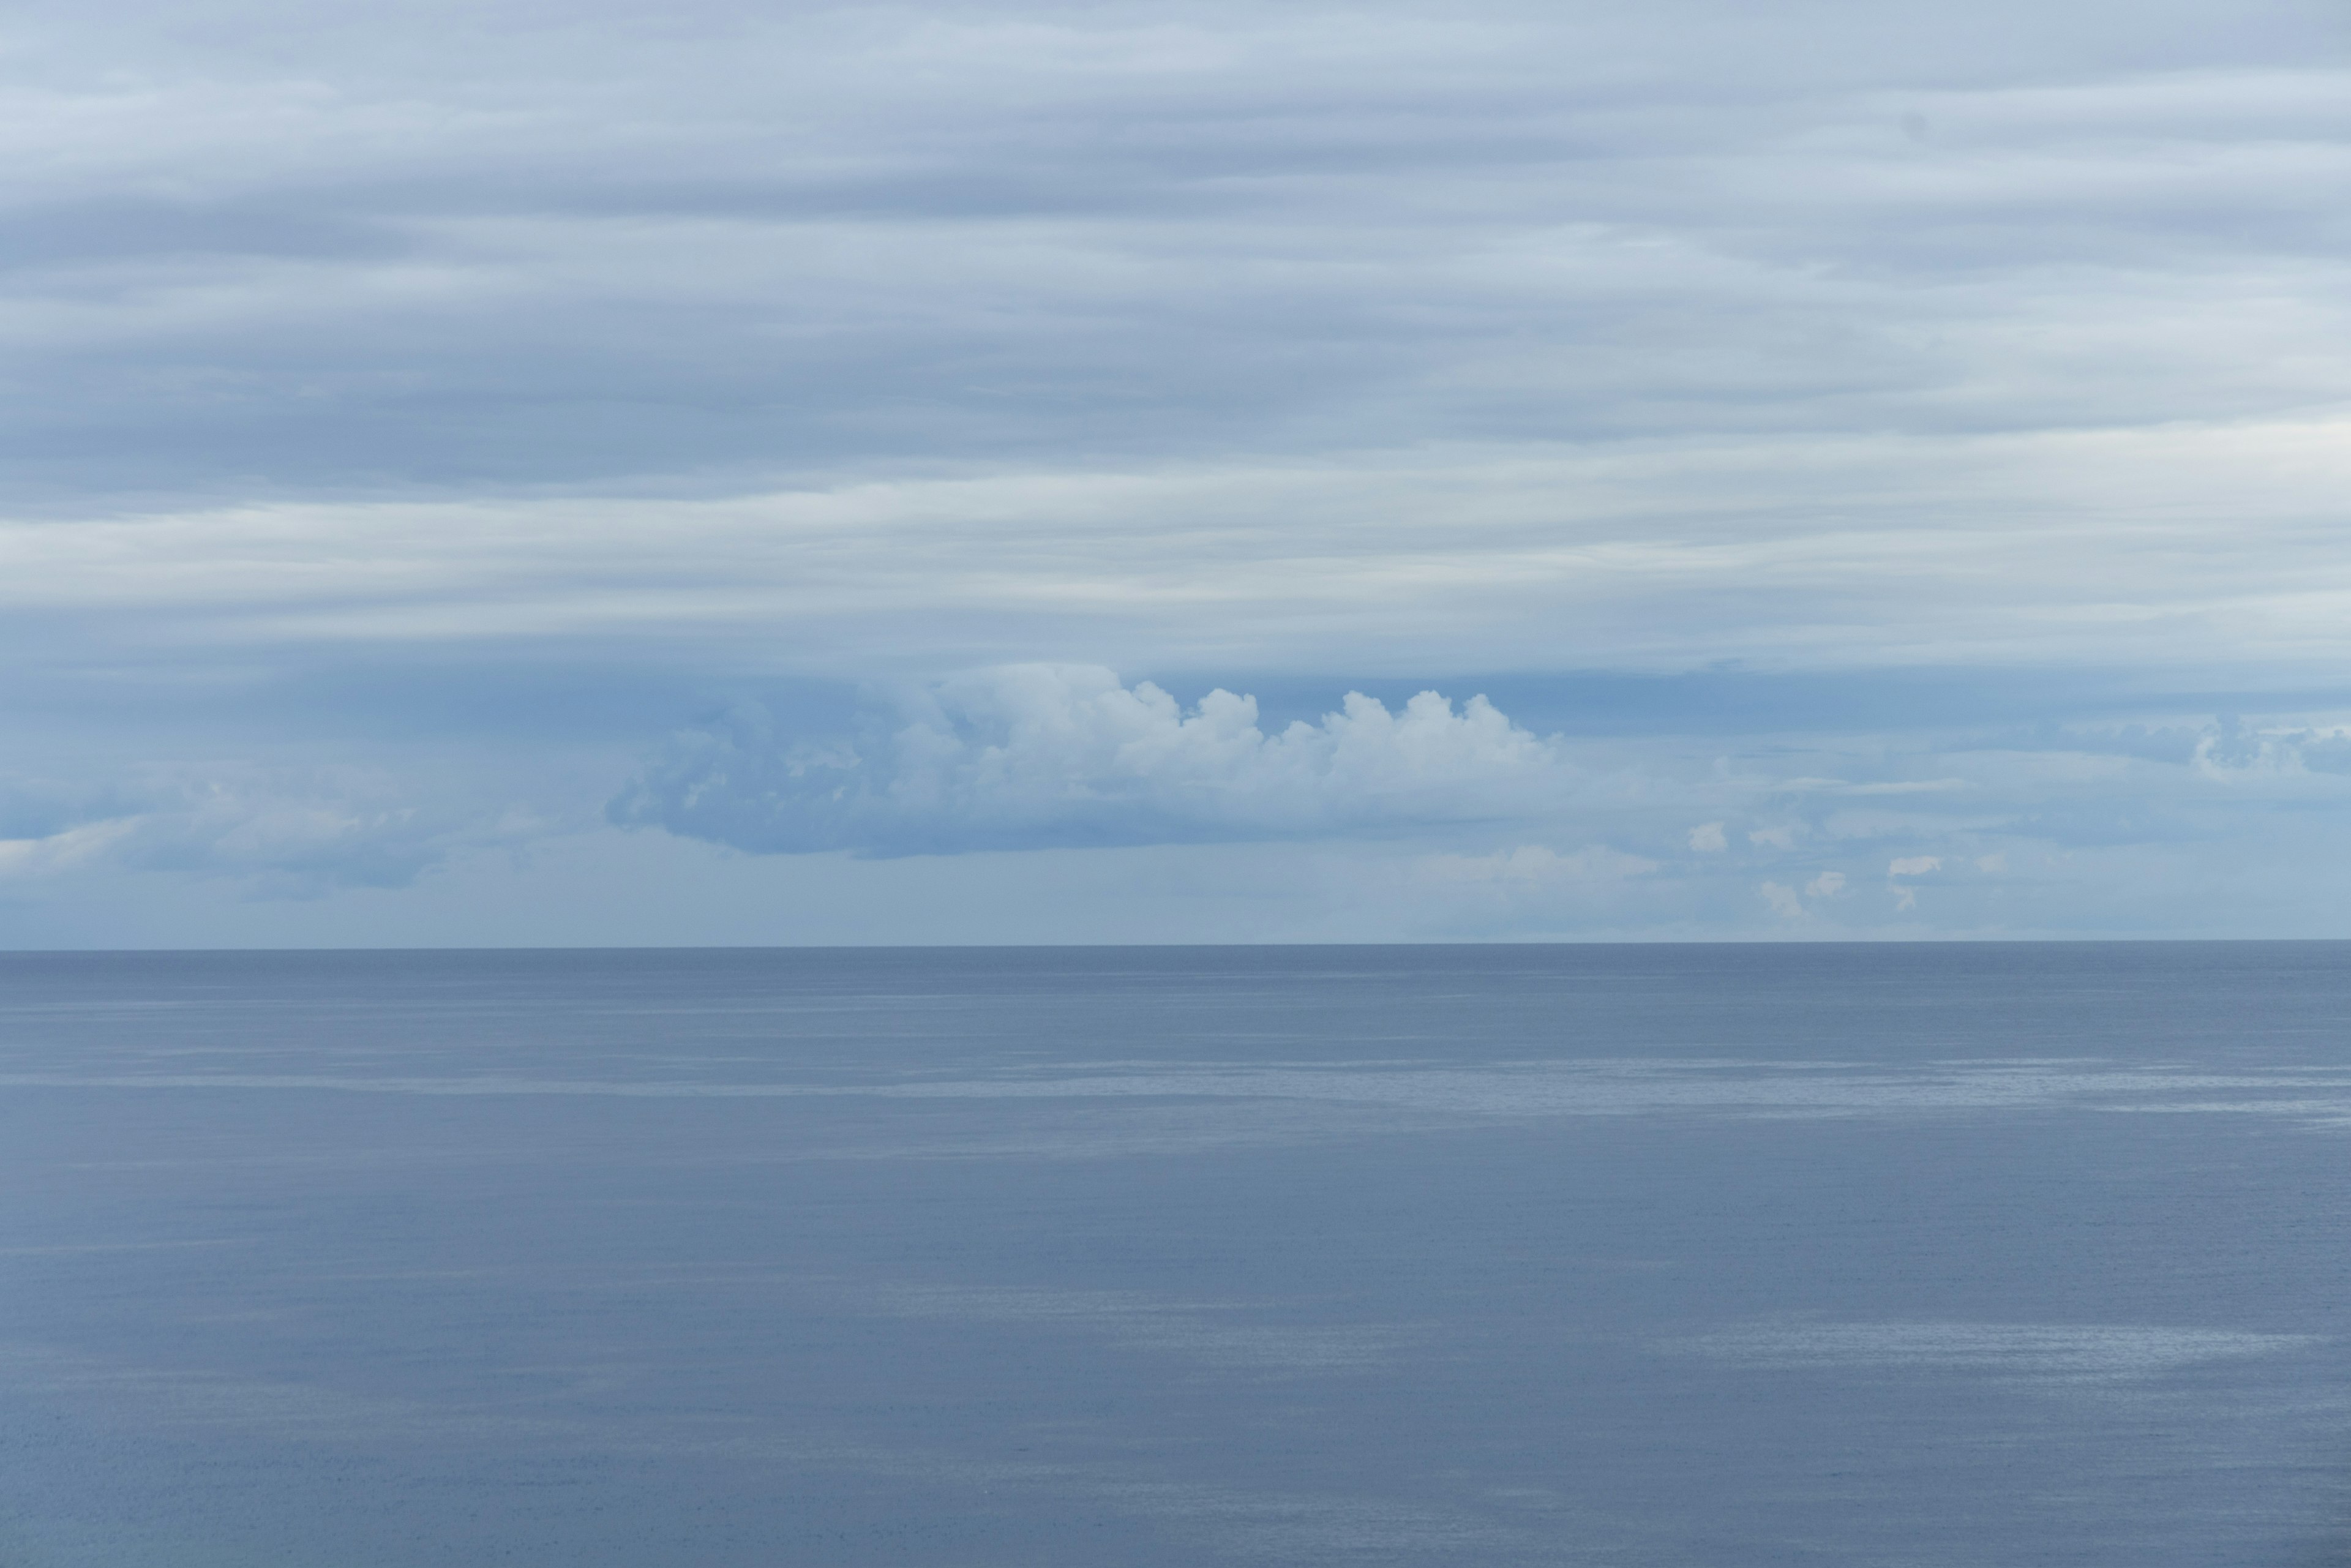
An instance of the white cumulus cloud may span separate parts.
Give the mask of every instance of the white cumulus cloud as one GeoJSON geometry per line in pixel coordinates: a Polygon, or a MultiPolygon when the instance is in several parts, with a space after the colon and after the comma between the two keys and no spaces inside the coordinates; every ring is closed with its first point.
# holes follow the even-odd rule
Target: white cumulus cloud
{"type": "Polygon", "coordinates": [[[611,807],[612,819],[768,853],[846,849],[880,855],[1069,844],[1123,844],[1310,836],[1435,823],[1523,819],[1555,810],[1574,784],[1559,743],[1520,728],[1480,695],[1460,706],[1426,691],[1393,712],[1376,699],[1349,693],[1337,711],[1268,733],[1252,697],[1213,690],[1188,709],[1148,681],[1128,686],[1105,667],[1020,664],[970,672],[912,695],[900,715],[852,738],[783,734],[767,711],[749,705],[680,737],[611,807]]]}

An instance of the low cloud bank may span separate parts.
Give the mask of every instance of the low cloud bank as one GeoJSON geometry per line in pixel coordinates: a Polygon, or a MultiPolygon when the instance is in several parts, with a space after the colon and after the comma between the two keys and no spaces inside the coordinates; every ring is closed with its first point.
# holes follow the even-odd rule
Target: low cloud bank
{"type": "Polygon", "coordinates": [[[247,897],[312,898],[347,888],[402,888],[461,851],[496,845],[514,847],[551,826],[526,810],[491,814],[438,797],[431,784],[354,768],[289,769],[184,765],[150,768],[99,791],[0,780],[0,886],[94,870],[167,873],[231,882],[247,897]]]}
{"type": "Polygon", "coordinates": [[[1213,690],[1189,708],[1148,681],[1129,687],[1105,667],[1021,664],[969,673],[910,695],[899,714],[849,738],[786,735],[765,709],[749,704],[680,736],[610,808],[611,819],[768,854],[847,850],[870,857],[1004,849],[1295,838],[1534,816],[1559,809],[1573,786],[1558,743],[1519,727],[1480,695],[1460,706],[1426,691],[1393,712],[1378,700],[1349,693],[1338,711],[1268,734],[1253,697],[1213,690]]]}

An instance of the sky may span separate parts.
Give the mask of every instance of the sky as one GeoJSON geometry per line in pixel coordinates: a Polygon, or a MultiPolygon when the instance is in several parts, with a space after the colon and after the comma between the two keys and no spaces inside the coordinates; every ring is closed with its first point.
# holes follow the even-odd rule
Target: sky
{"type": "Polygon", "coordinates": [[[611,5],[601,0],[73,6],[34,0],[0,29],[0,947],[2351,936],[2351,14],[2330,0],[1545,4],[611,5]]]}

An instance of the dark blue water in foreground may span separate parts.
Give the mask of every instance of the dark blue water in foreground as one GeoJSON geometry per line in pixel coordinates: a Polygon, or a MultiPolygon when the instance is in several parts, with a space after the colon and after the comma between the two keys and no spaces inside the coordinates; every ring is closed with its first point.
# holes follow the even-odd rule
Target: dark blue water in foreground
{"type": "Polygon", "coordinates": [[[77,956],[0,956],[0,1563],[8,1568],[1119,1564],[2288,1565],[2351,1562],[2351,949],[2338,945],[77,956]]]}

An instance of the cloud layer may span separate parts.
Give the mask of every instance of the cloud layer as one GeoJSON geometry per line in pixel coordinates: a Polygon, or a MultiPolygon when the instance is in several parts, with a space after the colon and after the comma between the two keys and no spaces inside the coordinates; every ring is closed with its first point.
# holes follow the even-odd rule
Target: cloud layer
{"type": "Polygon", "coordinates": [[[2351,787],[2351,561],[2341,547],[2351,471],[2351,238],[2334,193],[2351,173],[2351,30],[2333,0],[1891,7],[1852,0],[1310,6],[1011,0],[852,8],[359,2],[298,19],[274,0],[98,10],[35,0],[0,37],[0,940],[45,940],[73,900],[96,943],[136,909],[179,909],[139,940],[212,940],[276,894],[426,910],[397,939],[547,930],[548,911],[650,910],[625,940],[737,939],[713,910],[872,906],[860,940],[1028,931],[1085,937],[1143,906],[1123,870],[1160,867],[1169,936],[1834,934],[2080,930],[2336,929],[2316,879],[2351,787]]]}
{"type": "Polygon", "coordinates": [[[1821,3],[1771,19],[1736,5],[1355,6],[1343,18],[1227,5],[1075,6],[1038,2],[872,10],[678,8],[655,30],[622,7],[354,5],[307,28],[260,5],[207,6],[203,26],[37,5],[11,38],[0,204],[25,241],[0,257],[0,328],[16,370],[0,386],[0,590],[14,622],[94,659],[297,656],[321,639],[677,659],[720,675],[784,670],[906,680],[1008,661],[1438,678],[1480,670],[2149,662],[2303,673],[2346,655],[2351,583],[2335,542],[2351,442],[2337,367],[2351,351],[2351,248],[2322,193],[2351,174],[2351,55],[2338,9],[2319,4],[1980,6],[1958,14],[1821,3]]]}
{"type": "Polygon", "coordinates": [[[351,6],[307,27],[260,4],[207,5],[204,21],[36,5],[12,32],[4,206],[27,238],[6,257],[4,324],[19,373],[1,404],[22,479],[66,507],[92,495],[512,486],[949,463],[1091,467],[1206,451],[1296,453],[1406,444],[1895,430],[1920,434],[2263,418],[2341,398],[2333,368],[2346,329],[2340,221],[2308,195],[2349,172],[2341,16],[2325,4],[1981,5],[1961,12],[1811,3],[1771,17],[1722,0],[1650,5],[1356,5],[1343,15],[1223,4],[672,9],[656,29],[622,6],[507,4],[351,6]]]}
{"type": "Polygon", "coordinates": [[[1937,724],[1807,732],[1775,725],[1609,734],[1518,721],[1491,703],[1404,695],[1274,705],[1196,685],[1122,681],[1098,667],[1033,666],[974,670],[856,710],[809,705],[784,689],[739,704],[642,756],[553,758],[539,775],[473,776],[379,745],[379,763],[323,768],[201,760],[119,769],[103,790],[0,771],[0,930],[16,942],[157,940],[556,941],[1291,939],[2288,934],[2325,931],[2342,908],[2335,867],[2351,849],[2351,697],[2331,713],[2072,719],[2011,727],[1937,724]],[[574,776],[602,781],[601,796],[568,793],[574,776]]]}

